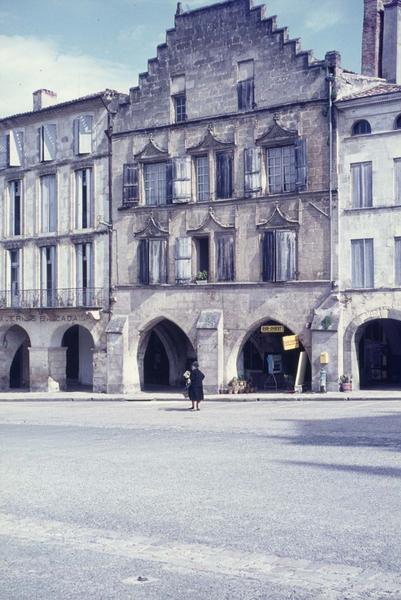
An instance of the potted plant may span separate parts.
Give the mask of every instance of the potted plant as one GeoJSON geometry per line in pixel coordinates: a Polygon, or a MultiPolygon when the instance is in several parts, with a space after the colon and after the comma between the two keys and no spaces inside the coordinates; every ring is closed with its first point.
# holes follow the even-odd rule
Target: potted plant
{"type": "Polygon", "coordinates": [[[339,379],[340,391],[346,392],[347,391],[352,391],[352,375],[348,374],[342,374],[339,379]]]}
{"type": "Polygon", "coordinates": [[[207,283],[208,279],[208,271],[204,270],[197,272],[195,279],[196,283],[207,283]]]}

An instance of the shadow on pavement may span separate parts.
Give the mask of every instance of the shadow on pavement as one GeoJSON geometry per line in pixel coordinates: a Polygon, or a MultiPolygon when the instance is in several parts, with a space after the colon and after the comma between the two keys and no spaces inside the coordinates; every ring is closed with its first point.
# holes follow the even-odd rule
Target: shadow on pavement
{"type": "Polygon", "coordinates": [[[372,475],[396,478],[401,478],[401,468],[389,467],[378,467],[354,465],[330,464],[301,461],[274,461],[282,464],[286,464],[303,467],[307,467],[344,472],[349,472],[372,475]]]}

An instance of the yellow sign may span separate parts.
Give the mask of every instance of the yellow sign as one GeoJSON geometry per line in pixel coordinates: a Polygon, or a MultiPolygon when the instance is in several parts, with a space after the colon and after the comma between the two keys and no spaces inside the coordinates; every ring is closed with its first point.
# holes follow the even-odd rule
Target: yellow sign
{"type": "Polygon", "coordinates": [[[261,333],[284,333],[284,326],[280,325],[269,325],[265,326],[261,326],[261,333]]]}
{"type": "Polygon", "coordinates": [[[282,337],[283,347],[285,351],[299,348],[299,336],[295,335],[290,335],[292,336],[286,336],[282,337]]]}
{"type": "Polygon", "coordinates": [[[320,363],[321,365],[325,365],[329,364],[329,357],[328,352],[322,352],[320,355],[320,363]]]}

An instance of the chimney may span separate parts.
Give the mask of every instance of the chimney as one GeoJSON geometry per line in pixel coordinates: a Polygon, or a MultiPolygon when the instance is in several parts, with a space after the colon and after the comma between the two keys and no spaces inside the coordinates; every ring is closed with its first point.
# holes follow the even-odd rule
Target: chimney
{"type": "Polygon", "coordinates": [[[382,61],[383,29],[383,0],[364,0],[364,14],[362,44],[362,74],[367,76],[382,77],[382,71],[381,67],[382,61]]]}
{"type": "Polygon", "coordinates": [[[56,104],[57,100],[57,94],[51,90],[43,89],[39,89],[33,93],[33,111],[37,111],[50,106],[56,104]]]}
{"type": "Polygon", "coordinates": [[[382,63],[383,69],[383,77],[391,83],[401,84],[401,0],[392,0],[384,5],[384,29],[383,52],[383,59],[382,63]]]}

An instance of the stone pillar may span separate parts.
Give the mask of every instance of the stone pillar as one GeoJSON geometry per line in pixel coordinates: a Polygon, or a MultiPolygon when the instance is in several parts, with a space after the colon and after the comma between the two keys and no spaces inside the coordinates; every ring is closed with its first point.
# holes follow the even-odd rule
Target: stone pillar
{"type": "Polygon", "coordinates": [[[197,325],[197,357],[201,370],[205,373],[204,388],[205,393],[217,393],[223,384],[224,369],[223,366],[224,355],[223,324],[223,311],[205,310],[201,312],[197,325]]]}
{"type": "Polygon", "coordinates": [[[10,365],[9,356],[7,352],[7,347],[0,347],[0,391],[5,391],[9,389],[9,371],[10,365]]]}
{"type": "Polygon", "coordinates": [[[131,355],[128,340],[128,321],[127,317],[113,317],[109,323],[106,330],[107,338],[107,392],[114,394],[132,393],[140,390],[140,386],[137,361],[131,355]]]}
{"type": "Polygon", "coordinates": [[[364,0],[364,13],[362,43],[362,74],[368,76],[381,77],[381,60],[383,37],[383,0],[364,0]]]}
{"type": "Polygon", "coordinates": [[[49,367],[50,375],[59,385],[60,390],[66,390],[66,357],[67,347],[52,347],[48,348],[49,358],[49,367]]]}
{"type": "Polygon", "coordinates": [[[93,391],[95,392],[102,393],[107,392],[107,354],[105,350],[98,350],[93,353],[93,391]]]}
{"type": "Polygon", "coordinates": [[[49,354],[49,349],[46,347],[29,347],[30,382],[30,391],[35,392],[47,392],[49,389],[49,382],[48,380],[50,375],[49,354]]]}
{"type": "Polygon", "coordinates": [[[392,0],[390,3],[385,5],[384,16],[383,58],[382,63],[383,68],[383,72],[382,76],[390,82],[398,84],[401,84],[401,0],[392,0]]]}

